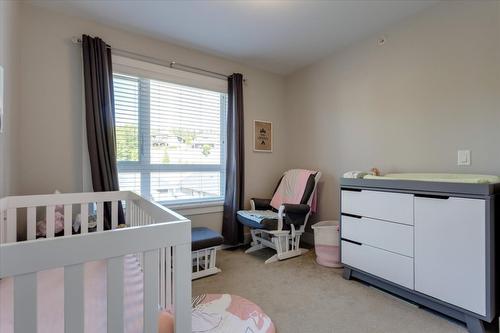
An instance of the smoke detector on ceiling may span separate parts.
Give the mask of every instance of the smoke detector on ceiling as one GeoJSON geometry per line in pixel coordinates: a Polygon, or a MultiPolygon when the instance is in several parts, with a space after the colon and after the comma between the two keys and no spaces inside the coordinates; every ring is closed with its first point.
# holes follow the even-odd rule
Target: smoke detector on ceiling
{"type": "Polygon", "coordinates": [[[384,36],[382,36],[377,39],[377,44],[380,46],[384,45],[386,41],[386,37],[384,36]]]}

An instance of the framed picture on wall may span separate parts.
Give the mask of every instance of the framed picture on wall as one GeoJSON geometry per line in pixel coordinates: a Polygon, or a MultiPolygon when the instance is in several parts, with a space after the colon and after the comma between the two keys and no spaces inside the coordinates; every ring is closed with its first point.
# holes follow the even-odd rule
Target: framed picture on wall
{"type": "Polygon", "coordinates": [[[258,120],[254,120],[254,151],[259,152],[272,152],[273,147],[272,126],[272,122],[258,120]]]}

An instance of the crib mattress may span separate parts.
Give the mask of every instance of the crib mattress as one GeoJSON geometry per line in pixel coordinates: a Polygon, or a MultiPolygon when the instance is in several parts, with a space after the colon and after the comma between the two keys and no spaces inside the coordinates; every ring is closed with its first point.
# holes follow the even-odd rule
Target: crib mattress
{"type": "MultiPolygon", "coordinates": [[[[58,268],[37,273],[38,333],[53,333],[64,332],[64,272],[63,268],[58,268]]],[[[106,270],[106,263],[102,261],[85,263],[84,289],[85,299],[85,332],[99,333],[107,331],[106,270]]],[[[143,310],[143,275],[135,256],[129,255],[124,258],[124,307],[125,331],[131,333],[142,332],[143,310]]],[[[13,333],[13,278],[0,279],[0,333],[13,333]]]]}

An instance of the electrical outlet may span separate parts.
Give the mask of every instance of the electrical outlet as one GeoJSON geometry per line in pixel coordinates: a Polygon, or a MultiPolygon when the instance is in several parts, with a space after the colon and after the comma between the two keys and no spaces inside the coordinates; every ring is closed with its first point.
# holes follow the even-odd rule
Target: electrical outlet
{"type": "Polygon", "coordinates": [[[469,150],[459,150],[458,153],[457,165],[460,166],[467,166],[471,165],[471,151],[469,150]]]}

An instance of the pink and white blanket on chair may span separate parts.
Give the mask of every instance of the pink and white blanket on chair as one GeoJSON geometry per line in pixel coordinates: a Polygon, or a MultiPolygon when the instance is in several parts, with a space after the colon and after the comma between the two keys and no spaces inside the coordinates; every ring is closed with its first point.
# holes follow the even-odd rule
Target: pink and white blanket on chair
{"type": "MultiPolygon", "coordinates": [[[[307,182],[310,176],[318,173],[315,171],[300,169],[293,169],[286,172],[281,181],[271,201],[271,206],[277,210],[283,204],[300,204],[305,191],[307,182]]],[[[314,191],[311,206],[311,211],[316,213],[316,191],[314,191]]]]}

